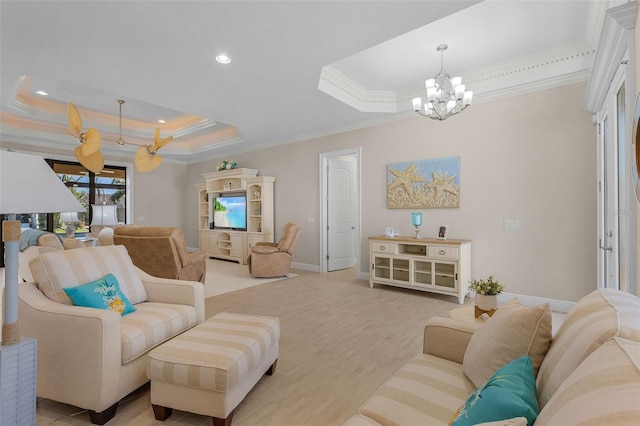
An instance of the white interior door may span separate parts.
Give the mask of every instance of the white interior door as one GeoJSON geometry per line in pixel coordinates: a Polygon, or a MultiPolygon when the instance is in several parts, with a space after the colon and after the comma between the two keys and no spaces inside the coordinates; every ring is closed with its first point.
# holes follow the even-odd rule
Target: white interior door
{"type": "Polygon", "coordinates": [[[356,263],[355,249],[356,221],[356,169],[354,161],[335,158],[328,158],[328,180],[327,215],[328,219],[327,240],[328,247],[327,268],[330,271],[354,267],[356,263]]]}

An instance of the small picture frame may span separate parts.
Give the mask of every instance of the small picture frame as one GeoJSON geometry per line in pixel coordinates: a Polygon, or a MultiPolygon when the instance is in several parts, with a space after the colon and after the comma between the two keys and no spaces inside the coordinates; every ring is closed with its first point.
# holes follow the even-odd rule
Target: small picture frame
{"type": "Polygon", "coordinates": [[[448,236],[448,231],[449,225],[439,225],[438,227],[438,231],[437,238],[440,239],[446,240],[448,236]]]}

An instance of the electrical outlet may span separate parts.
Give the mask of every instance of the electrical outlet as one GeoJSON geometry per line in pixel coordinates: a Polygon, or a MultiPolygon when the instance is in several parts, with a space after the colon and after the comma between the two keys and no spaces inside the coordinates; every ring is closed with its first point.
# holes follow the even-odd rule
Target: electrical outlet
{"type": "Polygon", "coordinates": [[[503,225],[504,229],[518,229],[520,228],[520,224],[519,220],[515,219],[504,219],[503,225]]]}

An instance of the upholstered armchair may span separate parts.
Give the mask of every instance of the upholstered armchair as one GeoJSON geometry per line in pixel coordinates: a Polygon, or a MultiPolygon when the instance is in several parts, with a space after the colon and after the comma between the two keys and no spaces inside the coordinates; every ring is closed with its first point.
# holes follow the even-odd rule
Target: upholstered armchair
{"type": "MultiPolygon", "coordinates": [[[[19,284],[19,320],[22,335],[37,338],[37,396],[87,409],[93,424],[104,424],[115,415],[118,403],[124,397],[148,381],[146,371],[149,361],[147,354],[153,348],[203,321],[204,317],[204,287],[197,282],[156,278],[135,267],[123,246],[88,247],[71,250],[57,250],[40,255],[29,263],[34,281],[19,284]],[[112,274],[121,292],[136,311],[122,315],[117,310],[119,304],[99,299],[100,306],[88,307],[70,297],[68,291],[73,287],[77,291],[104,281],[108,274],[112,274]]],[[[90,287],[88,294],[108,295],[112,293],[92,291],[90,287]]]]}
{"type": "Polygon", "coordinates": [[[18,272],[20,277],[25,281],[34,281],[29,268],[29,262],[37,256],[48,252],[73,249],[86,247],[82,241],[71,238],[61,238],[57,235],[53,233],[32,229],[24,229],[21,234],[18,272]]]}
{"type": "Polygon", "coordinates": [[[262,278],[284,276],[289,273],[292,256],[299,234],[299,225],[292,223],[287,223],[284,227],[282,236],[278,243],[259,242],[252,247],[248,260],[249,269],[251,276],[262,278]]]}
{"type": "Polygon", "coordinates": [[[182,230],[176,227],[123,227],[115,228],[113,238],[114,245],[125,245],[134,264],[141,269],[152,276],[175,279],[205,282],[206,266],[206,254],[202,252],[189,253],[182,230]]]}

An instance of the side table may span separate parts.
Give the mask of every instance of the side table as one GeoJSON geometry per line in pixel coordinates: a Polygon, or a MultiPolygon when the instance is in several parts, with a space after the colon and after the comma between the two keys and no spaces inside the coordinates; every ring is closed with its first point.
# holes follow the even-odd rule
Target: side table
{"type": "Polygon", "coordinates": [[[450,318],[463,321],[479,323],[483,323],[490,317],[485,313],[477,318],[475,318],[475,313],[474,308],[476,307],[472,305],[470,306],[465,306],[460,308],[452,309],[449,313],[450,318]]]}

